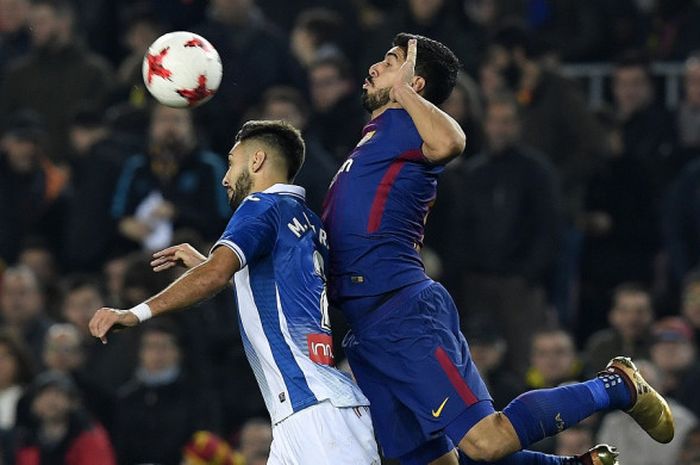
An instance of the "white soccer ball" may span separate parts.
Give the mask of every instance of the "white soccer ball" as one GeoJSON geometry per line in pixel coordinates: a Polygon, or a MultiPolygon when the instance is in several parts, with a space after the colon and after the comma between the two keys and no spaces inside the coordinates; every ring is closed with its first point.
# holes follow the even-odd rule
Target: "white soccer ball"
{"type": "Polygon", "coordinates": [[[149,48],[143,59],[142,72],[144,83],[151,94],[161,103],[168,106],[180,108],[187,107],[192,108],[202,104],[212,98],[219,86],[222,78],[222,65],[218,52],[206,39],[194,33],[183,31],[178,31],[165,34],[158,38],[149,48]]]}

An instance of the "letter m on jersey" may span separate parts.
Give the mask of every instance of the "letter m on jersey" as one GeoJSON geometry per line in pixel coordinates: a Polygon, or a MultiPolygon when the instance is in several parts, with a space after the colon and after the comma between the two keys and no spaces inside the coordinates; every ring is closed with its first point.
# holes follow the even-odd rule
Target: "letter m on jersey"
{"type": "Polygon", "coordinates": [[[309,358],[314,362],[323,365],[334,366],[333,344],[331,336],[326,334],[309,334],[307,337],[307,341],[309,354],[309,358]]]}

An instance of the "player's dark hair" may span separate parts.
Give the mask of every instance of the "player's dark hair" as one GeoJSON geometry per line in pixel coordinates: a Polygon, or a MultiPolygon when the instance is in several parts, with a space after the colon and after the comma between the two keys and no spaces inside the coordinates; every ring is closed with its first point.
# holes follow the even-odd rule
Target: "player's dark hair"
{"type": "Polygon", "coordinates": [[[440,42],[419,35],[404,33],[399,33],[394,38],[393,45],[401,48],[407,54],[409,39],[417,39],[417,53],[415,69],[415,74],[424,78],[425,86],[422,96],[427,100],[437,105],[443,103],[449,96],[455,85],[460,65],[459,60],[451,50],[440,42]]]}
{"type": "Polygon", "coordinates": [[[302,138],[300,131],[290,124],[284,121],[280,120],[265,121],[261,120],[253,120],[245,123],[236,136],[235,141],[240,142],[251,139],[257,139],[271,147],[277,149],[280,155],[284,158],[287,168],[287,177],[290,182],[295,178],[304,162],[305,156],[305,144],[302,138]]]}

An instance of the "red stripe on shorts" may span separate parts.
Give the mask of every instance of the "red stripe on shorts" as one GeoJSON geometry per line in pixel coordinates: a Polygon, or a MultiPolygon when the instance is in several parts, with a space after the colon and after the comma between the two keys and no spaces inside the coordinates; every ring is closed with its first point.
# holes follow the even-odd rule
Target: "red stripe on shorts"
{"type": "Polygon", "coordinates": [[[467,405],[470,406],[476,403],[477,399],[461,375],[456,367],[442,347],[438,347],[435,352],[435,355],[442,368],[453,386],[457,392],[467,405]]]}

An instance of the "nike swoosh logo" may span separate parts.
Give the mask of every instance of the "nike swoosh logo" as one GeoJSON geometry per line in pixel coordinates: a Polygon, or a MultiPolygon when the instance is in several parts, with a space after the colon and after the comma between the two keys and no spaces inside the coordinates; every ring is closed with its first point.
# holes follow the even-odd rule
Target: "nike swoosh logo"
{"type": "Polygon", "coordinates": [[[449,399],[449,397],[447,397],[442,403],[437,410],[432,410],[432,414],[434,418],[439,418],[446,404],[449,399]]]}

